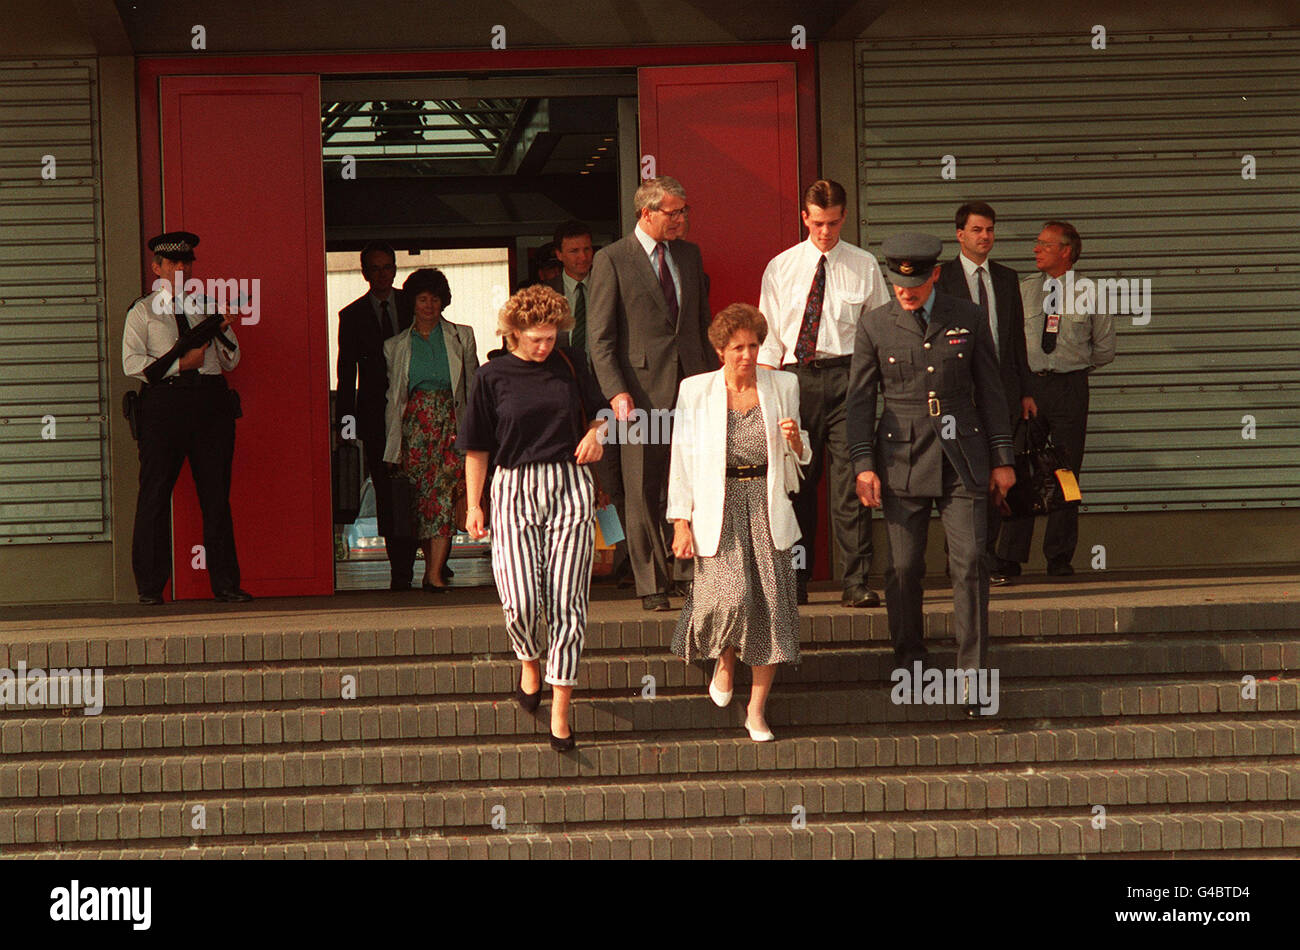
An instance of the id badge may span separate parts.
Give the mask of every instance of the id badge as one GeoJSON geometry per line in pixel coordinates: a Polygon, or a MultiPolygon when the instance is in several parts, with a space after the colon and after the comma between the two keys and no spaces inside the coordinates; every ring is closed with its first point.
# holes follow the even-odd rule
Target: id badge
{"type": "Polygon", "coordinates": [[[1061,314],[1045,314],[1046,325],[1045,328],[1046,332],[1055,334],[1059,332],[1059,327],[1061,318],[1061,314]]]}

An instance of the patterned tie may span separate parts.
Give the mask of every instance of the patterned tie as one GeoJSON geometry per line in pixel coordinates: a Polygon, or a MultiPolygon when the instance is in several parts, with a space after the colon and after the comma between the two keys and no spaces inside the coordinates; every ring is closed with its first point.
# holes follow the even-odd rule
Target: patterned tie
{"type": "Polygon", "coordinates": [[[822,254],[807,298],[794,353],[797,364],[804,365],[811,363],[816,357],[816,346],[825,291],[826,273],[826,257],[822,254]]]}
{"type": "Polygon", "coordinates": [[[679,314],[679,307],[674,283],[668,261],[668,250],[666,242],[661,242],[656,245],[659,256],[658,265],[658,276],[668,307],[673,325],[677,325],[679,314]]]}
{"type": "Polygon", "coordinates": [[[978,304],[987,315],[989,311],[989,300],[984,278],[984,269],[981,265],[975,272],[977,280],[978,290],[978,304]]]}
{"type": "Polygon", "coordinates": [[[570,335],[570,344],[572,348],[585,351],[585,328],[587,307],[585,297],[585,284],[580,281],[577,285],[577,297],[574,308],[574,315],[575,323],[570,335]]]}

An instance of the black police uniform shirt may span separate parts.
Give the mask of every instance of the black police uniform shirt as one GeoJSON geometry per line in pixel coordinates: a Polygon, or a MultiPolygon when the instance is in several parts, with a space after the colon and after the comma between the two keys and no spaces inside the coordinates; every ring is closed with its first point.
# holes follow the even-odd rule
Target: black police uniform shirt
{"type": "MultiPolygon", "coordinates": [[[[476,373],[458,436],[457,448],[463,452],[484,451],[491,452],[496,466],[513,469],[527,464],[574,461],[574,453],[587,425],[578,430],[578,420],[582,410],[577,398],[574,374],[557,349],[541,362],[529,361],[509,352],[481,366],[476,373]]],[[[585,365],[583,353],[563,348],[571,360],[590,420],[608,404],[585,365]]]]}

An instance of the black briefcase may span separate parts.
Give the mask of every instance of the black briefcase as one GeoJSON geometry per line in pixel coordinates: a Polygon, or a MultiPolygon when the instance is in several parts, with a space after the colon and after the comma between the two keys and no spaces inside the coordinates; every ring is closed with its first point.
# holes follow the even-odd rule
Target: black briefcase
{"type": "Polygon", "coordinates": [[[377,490],[376,497],[377,505],[385,505],[385,512],[380,515],[381,533],[386,537],[405,539],[417,537],[415,516],[417,499],[415,488],[402,471],[398,470],[390,475],[385,472],[379,473],[372,478],[387,478],[387,490],[381,494],[377,490]]]}
{"type": "Polygon", "coordinates": [[[1014,519],[1035,517],[1080,504],[1081,496],[1076,477],[1066,462],[1063,454],[1051,439],[1050,429],[1044,420],[1035,419],[1019,421],[1014,434],[1016,482],[1005,498],[1011,513],[1003,517],[1014,519]]]}
{"type": "Polygon", "coordinates": [[[332,460],[333,494],[333,520],[335,524],[345,525],[354,523],[359,513],[361,501],[361,449],[354,440],[344,440],[334,450],[332,460]]]}

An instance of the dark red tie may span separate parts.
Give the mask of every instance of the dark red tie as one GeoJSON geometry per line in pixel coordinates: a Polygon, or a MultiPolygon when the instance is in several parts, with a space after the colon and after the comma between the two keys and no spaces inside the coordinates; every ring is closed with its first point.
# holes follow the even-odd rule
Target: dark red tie
{"type": "Polygon", "coordinates": [[[666,242],[661,242],[656,245],[659,256],[658,266],[659,278],[674,327],[678,323],[679,307],[676,291],[667,257],[668,250],[666,242]]]}
{"type": "Polygon", "coordinates": [[[794,354],[797,362],[802,365],[812,362],[816,357],[816,346],[824,297],[826,276],[826,257],[822,254],[808,295],[794,354]]]}

